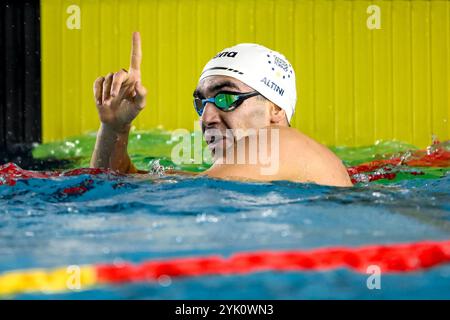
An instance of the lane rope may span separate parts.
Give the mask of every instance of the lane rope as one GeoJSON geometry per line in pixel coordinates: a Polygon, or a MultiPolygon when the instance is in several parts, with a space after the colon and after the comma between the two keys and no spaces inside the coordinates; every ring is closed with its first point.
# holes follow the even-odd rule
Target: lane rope
{"type": "Polygon", "coordinates": [[[315,271],[328,271],[341,268],[346,268],[361,273],[366,273],[369,266],[377,266],[382,273],[400,273],[415,272],[450,263],[450,240],[444,241],[425,241],[421,242],[379,245],[370,245],[359,247],[330,247],[307,250],[296,250],[282,251],[272,250],[249,252],[240,252],[227,257],[216,255],[200,257],[183,257],[170,259],[145,261],[137,264],[127,262],[119,263],[99,264],[80,266],[78,270],[72,266],[49,269],[15,270],[0,274],[0,295],[13,295],[30,292],[40,292],[44,293],[86,290],[99,285],[122,284],[137,282],[157,282],[163,277],[167,278],[196,277],[216,275],[242,275],[259,272],[292,272],[315,271]]]}
{"type": "MultiPolygon", "coordinates": [[[[389,159],[382,159],[360,164],[355,166],[348,167],[347,171],[353,183],[364,182],[370,182],[382,179],[392,180],[396,178],[398,170],[394,170],[404,166],[417,168],[424,167],[450,167],[450,151],[447,146],[448,140],[442,143],[437,140],[425,150],[415,150],[406,152],[399,156],[392,155],[389,159]]],[[[120,176],[121,174],[112,170],[96,168],[84,168],[72,169],[64,171],[35,171],[25,170],[13,163],[7,163],[0,166],[0,185],[5,184],[10,186],[14,186],[18,180],[24,179],[37,178],[41,179],[68,176],[75,176],[83,174],[93,175],[106,174],[120,176]]],[[[84,186],[76,186],[63,191],[68,194],[81,194],[89,189],[84,186]]],[[[425,173],[419,169],[405,171],[405,173],[413,175],[422,175],[425,173]]]]}

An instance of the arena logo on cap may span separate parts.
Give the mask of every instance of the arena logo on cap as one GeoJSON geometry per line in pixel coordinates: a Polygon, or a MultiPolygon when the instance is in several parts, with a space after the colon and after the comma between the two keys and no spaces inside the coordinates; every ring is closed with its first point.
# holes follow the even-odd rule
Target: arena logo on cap
{"type": "Polygon", "coordinates": [[[239,53],[238,52],[232,51],[223,51],[225,52],[220,52],[220,53],[213,57],[213,59],[221,57],[228,57],[232,58],[237,57],[235,56],[239,53]]]}
{"type": "Polygon", "coordinates": [[[267,86],[276,92],[281,96],[283,96],[284,92],[284,89],[277,85],[277,84],[266,77],[260,80],[267,86]]]}

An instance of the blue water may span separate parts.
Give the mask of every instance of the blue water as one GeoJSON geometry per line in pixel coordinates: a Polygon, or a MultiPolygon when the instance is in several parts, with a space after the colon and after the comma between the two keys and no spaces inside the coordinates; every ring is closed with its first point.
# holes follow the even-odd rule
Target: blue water
{"type": "MultiPolygon", "coordinates": [[[[286,182],[266,183],[250,183],[222,181],[205,178],[168,177],[157,180],[137,180],[130,177],[98,176],[83,176],[21,180],[14,186],[0,186],[0,272],[40,267],[51,268],[75,264],[92,264],[125,260],[135,262],[156,258],[216,254],[228,255],[240,251],[267,249],[306,249],[336,245],[355,246],[370,244],[450,239],[450,176],[447,172],[443,178],[405,180],[384,185],[380,184],[358,185],[353,188],[339,188],[286,182]],[[67,195],[61,190],[82,184],[88,186],[88,191],[80,195],[67,195]]],[[[171,283],[143,283],[97,287],[92,290],[59,294],[24,294],[15,297],[44,299],[53,298],[76,299],[108,298],[159,299],[241,299],[356,298],[360,299],[385,298],[450,298],[450,264],[425,271],[405,274],[381,275],[381,290],[369,290],[366,285],[367,275],[343,269],[326,272],[267,272],[236,276],[214,276],[180,279],[172,279],[171,283]]]]}

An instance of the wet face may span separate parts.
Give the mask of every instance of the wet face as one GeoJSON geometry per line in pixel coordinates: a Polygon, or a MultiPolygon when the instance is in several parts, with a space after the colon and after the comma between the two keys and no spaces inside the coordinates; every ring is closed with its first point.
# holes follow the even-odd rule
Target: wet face
{"type": "MultiPolygon", "coordinates": [[[[205,139],[213,154],[216,148],[221,147],[230,146],[233,141],[240,138],[248,129],[258,129],[271,125],[271,117],[270,108],[272,104],[261,96],[256,96],[247,99],[232,111],[227,112],[219,109],[212,103],[207,103],[200,119],[201,128],[205,139]]],[[[226,91],[228,92],[247,93],[255,90],[240,81],[231,77],[225,76],[210,76],[200,81],[194,93],[195,96],[203,99],[213,97],[218,93],[226,91]]]]}

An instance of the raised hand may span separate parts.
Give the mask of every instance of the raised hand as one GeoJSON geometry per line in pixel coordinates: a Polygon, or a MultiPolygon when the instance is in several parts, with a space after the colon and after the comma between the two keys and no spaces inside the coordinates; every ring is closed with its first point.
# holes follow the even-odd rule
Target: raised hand
{"type": "Polygon", "coordinates": [[[103,126],[107,126],[109,129],[119,133],[127,131],[130,127],[131,123],[145,106],[147,90],[141,85],[141,74],[140,67],[142,59],[141,41],[139,32],[134,32],[132,38],[132,45],[129,72],[123,69],[115,73],[110,73],[104,77],[102,76],[96,79],[94,83],[94,96],[100,120],[103,126]]]}

